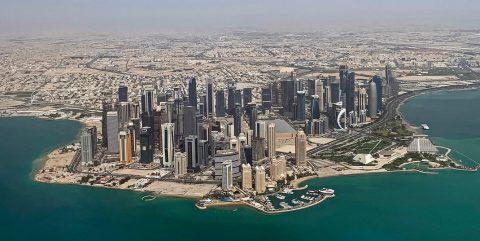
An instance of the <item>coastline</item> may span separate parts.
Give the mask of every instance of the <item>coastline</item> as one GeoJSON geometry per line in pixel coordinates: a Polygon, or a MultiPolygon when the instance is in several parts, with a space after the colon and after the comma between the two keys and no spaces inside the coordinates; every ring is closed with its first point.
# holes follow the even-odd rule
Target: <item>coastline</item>
{"type": "Polygon", "coordinates": [[[421,133],[421,130],[417,127],[411,124],[403,115],[400,110],[401,106],[412,99],[422,95],[439,92],[463,91],[466,91],[480,89],[480,86],[475,86],[471,87],[465,86],[464,88],[460,88],[456,89],[457,88],[451,89],[429,89],[417,94],[415,94],[411,96],[406,98],[399,103],[396,109],[396,113],[401,117],[402,121],[402,122],[406,124],[408,128],[418,133],[421,133]]]}
{"type": "MultiPolygon", "coordinates": [[[[55,159],[51,156],[66,146],[67,143],[60,145],[52,150],[42,154],[38,159],[38,163],[33,173],[33,180],[38,182],[73,185],[76,185],[114,189],[121,190],[126,190],[144,193],[157,197],[166,197],[187,199],[196,200],[201,199],[204,195],[193,195],[185,193],[184,194],[169,192],[164,190],[156,191],[140,188],[142,189],[136,189],[118,186],[93,185],[83,184],[72,181],[65,181],[63,182],[42,180],[40,172],[44,170],[50,162],[55,162],[55,159]]],[[[331,171],[320,170],[314,175],[303,177],[292,181],[291,185],[296,188],[303,186],[303,184],[309,180],[341,176],[349,176],[358,175],[391,173],[400,172],[405,172],[414,173],[419,171],[417,170],[399,170],[389,171],[383,168],[369,170],[351,169],[347,167],[347,169],[339,171],[329,168],[331,171]]],[[[418,133],[419,129],[406,120],[400,110],[401,106],[415,97],[425,94],[435,92],[452,91],[469,90],[478,89],[478,87],[467,87],[463,89],[452,89],[430,90],[413,95],[401,101],[396,108],[395,111],[406,125],[411,129],[418,133]]],[[[209,205],[210,206],[248,206],[264,213],[269,213],[243,201],[236,201],[232,202],[222,202],[209,205]]],[[[436,168],[431,170],[455,170],[466,171],[461,169],[448,167],[436,168]]],[[[86,123],[77,119],[67,118],[62,118],[62,119],[78,121],[83,125],[86,123]]],[[[173,183],[174,182],[162,181],[157,181],[167,184],[173,183]]],[[[58,119],[46,118],[40,118],[43,119],[56,120],[58,119]]],[[[191,187],[195,185],[187,184],[179,184],[182,185],[188,185],[191,187]]],[[[323,202],[323,200],[313,205],[316,205],[323,202]]],[[[78,134],[76,138],[72,141],[78,140],[78,134]]],[[[30,116],[33,118],[38,118],[40,117],[30,116]]]]}

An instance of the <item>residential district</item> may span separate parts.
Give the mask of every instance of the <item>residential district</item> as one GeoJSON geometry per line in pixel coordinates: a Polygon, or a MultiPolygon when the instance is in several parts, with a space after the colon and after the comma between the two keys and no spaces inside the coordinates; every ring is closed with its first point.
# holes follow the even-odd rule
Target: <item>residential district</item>
{"type": "Polygon", "coordinates": [[[334,190],[324,187],[315,190],[301,185],[307,178],[403,170],[429,172],[419,168],[421,163],[431,168],[448,168],[471,169],[457,163],[448,156],[449,149],[436,146],[428,139],[428,122],[417,128],[406,123],[398,112],[399,105],[409,98],[428,91],[479,87],[480,48],[477,44],[480,33],[472,31],[438,31],[407,33],[400,32],[305,34],[271,34],[252,32],[239,32],[201,37],[197,36],[151,36],[143,38],[112,39],[101,36],[78,38],[14,38],[1,40],[0,112],[2,116],[32,116],[57,119],[67,118],[81,120],[84,125],[78,141],[49,154],[34,177],[39,182],[70,183],[150,192],[142,199],[149,201],[160,195],[195,197],[197,208],[202,209],[212,205],[243,204],[267,213],[287,212],[312,206],[334,196],[334,190]]]}

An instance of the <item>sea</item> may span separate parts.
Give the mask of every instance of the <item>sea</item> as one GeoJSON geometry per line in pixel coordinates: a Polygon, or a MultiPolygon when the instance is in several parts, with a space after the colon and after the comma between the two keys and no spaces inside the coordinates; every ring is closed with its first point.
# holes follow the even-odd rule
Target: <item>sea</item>
{"type": "MultiPolygon", "coordinates": [[[[125,190],[115,190],[83,186],[39,183],[32,180],[32,174],[46,154],[58,147],[70,144],[77,139],[82,126],[79,122],[64,120],[47,120],[24,117],[0,118],[0,241],[51,241],[58,240],[73,241],[110,240],[114,241],[151,240],[181,241],[185,240],[206,241],[286,240],[367,241],[458,241],[480,240],[480,176],[478,172],[444,170],[435,175],[415,173],[390,173],[332,177],[306,181],[310,188],[327,187],[335,189],[337,196],[313,207],[295,212],[273,215],[267,215],[247,207],[223,207],[198,210],[194,207],[194,200],[178,198],[163,197],[147,202],[140,199],[146,194],[125,190]]],[[[431,129],[425,132],[435,144],[453,148],[452,156],[462,162],[474,163],[480,159],[480,90],[465,90],[428,93],[411,99],[401,106],[402,115],[413,125],[428,124],[431,129]]]]}

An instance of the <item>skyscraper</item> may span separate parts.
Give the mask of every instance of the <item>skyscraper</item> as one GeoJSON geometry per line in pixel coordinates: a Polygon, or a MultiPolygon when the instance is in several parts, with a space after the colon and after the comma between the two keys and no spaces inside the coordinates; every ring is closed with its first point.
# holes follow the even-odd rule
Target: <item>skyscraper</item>
{"type": "Polygon", "coordinates": [[[238,153],[237,151],[228,149],[229,150],[220,150],[216,151],[214,159],[215,177],[216,180],[221,180],[223,175],[222,168],[223,163],[226,161],[231,161],[232,165],[232,175],[234,179],[238,179],[241,178],[241,169],[240,171],[241,164],[238,153]]]}
{"type": "Polygon", "coordinates": [[[380,113],[382,110],[382,104],[383,92],[382,81],[381,77],[376,75],[372,78],[371,82],[374,82],[376,87],[376,97],[377,103],[376,105],[377,109],[377,113],[380,113]]]}
{"type": "Polygon", "coordinates": [[[91,141],[91,134],[86,130],[82,131],[82,132],[80,140],[81,140],[81,160],[83,165],[89,165],[93,164],[92,146],[91,141]]]}
{"type": "Polygon", "coordinates": [[[187,158],[188,169],[194,169],[199,168],[200,164],[199,159],[198,140],[198,137],[192,135],[185,138],[185,147],[187,158]]]}
{"type": "Polygon", "coordinates": [[[254,103],[250,103],[245,106],[245,112],[248,118],[248,121],[250,130],[254,130],[255,128],[255,123],[257,119],[257,107],[254,103]]]}
{"type": "Polygon", "coordinates": [[[270,161],[270,176],[271,180],[276,181],[281,179],[281,169],[280,162],[276,159],[278,158],[271,158],[270,161]]]}
{"type": "Polygon", "coordinates": [[[201,101],[198,105],[198,109],[200,114],[201,114],[206,118],[208,117],[207,104],[207,99],[206,95],[200,95],[200,101],[201,101]]]}
{"type": "Polygon", "coordinates": [[[154,103],[154,90],[153,86],[146,86],[144,89],[141,99],[142,109],[142,113],[148,113],[151,115],[153,115],[154,103]]]}
{"type": "Polygon", "coordinates": [[[184,136],[195,135],[197,134],[197,122],[196,109],[192,106],[185,106],[183,109],[183,134],[184,136]]]}
{"type": "Polygon", "coordinates": [[[242,164],[242,189],[245,190],[251,190],[252,188],[252,169],[250,164],[242,164]]]}
{"type": "Polygon", "coordinates": [[[393,74],[393,72],[390,66],[387,64],[385,67],[385,85],[389,88],[385,88],[388,90],[386,94],[388,97],[389,98],[394,97],[398,95],[399,88],[398,83],[396,79],[393,74]]]}
{"type": "Polygon", "coordinates": [[[247,145],[243,147],[244,159],[245,157],[244,162],[249,164],[252,165],[253,163],[253,151],[251,145],[247,145]]]}
{"type": "Polygon", "coordinates": [[[184,118],[183,103],[181,99],[177,98],[174,102],[174,111],[173,111],[175,131],[174,130],[175,136],[175,145],[179,145],[178,144],[182,138],[183,140],[184,132],[184,118]]]}
{"type": "Polygon", "coordinates": [[[188,85],[188,98],[189,106],[191,106],[195,108],[196,111],[197,105],[197,82],[195,77],[193,77],[189,80],[188,85]]]}
{"type": "Polygon", "coordinates": [[[293,110],[292,103],[294,103],[295,95],[295,82],[293,79],[289,79],[281,82],[282,93],[281,94],[281,100],[283,109],[285,114],[292,113],[293,113],[293,110]]]}
{"type": "Polygon", "coordinates": [[[128,131],[120,131],[118,135],[119,149],[119,156],[120,162],[125,163],[123,164],[128,164],[132,163],[132,157],[131,148],[132,150],[131,144],[132,146],[130,134],[128,131]]]}
{"type": "Polygon", "coordinates": [[[256,166],[255,169],[255,192],[256,190],[257,194],[261,194],[265,193],[266,189],[266,185],[265,176],[266,176],[264,167],[262,166],[256,166]]]}
{"type": "Polygon", "coordinates": [[[122,85],[118,87],[118,102],[127,102],[128,100],[128,87],[126,86],[122,85]]]}
{"type": "Polygon", "coordinates": [[[130,118],[133,119],[139,119],[140,117],[140,107],[138,102],[134,102],[130,104],[130,118]]]}
{"type": "Polygon", "coordinates": [[[318,78],[315,82],[315,95],[319,96],[318,97],[319,109],[320,112],[324,112],[325,111],[324,109],[325,105],[324,100],[324,90],[323,81],[319,79],[318,78]]]}
{"type": "Polygon", "coordinates": [[[340,85],[341,93],[345,93],[346,88],[346,84],[348,77],[348,66],[346,65],[341,65],[340,64],[339,69],[340,85]]]}
{"type": "Polygon", "coordinates": [[[236,90],[235,91],[235,104],[239,104],[242,108],[243,105],[242,104],[242,91],[238,89],[236,90]]]}
{"type": "Polygon", "coordinates": [[[92,157],[94,157],[97,152],[97,130],[96,126],[90,126],[86,128],[86,130],[89,134],[91,138],[91,143],[92,157]]]}
{"type": "Polygon", "coordinates": [[[210,79],[208,79],[207,82],[207,109],[208,116],[213,116],[214,112],[214,90],[213,81],[210,79]]]}
{"type": "Polygon", "coordinates": [[[266,122],[264,121],[257,121],[255,125],[255,130],[254,137],[261,138],[267,138],[267,129],[266,122]]]}
{"type": "Polygon", "coordinates": [[[377,96],[378,91],[375,81],[371,81],[369,86],[368,101],[368,112],[370,117],[372,118],[376,118],[377,116],[378,109],[377,106],[378,101],[377,100],[378,97],[377,96]]]}
{"type": "Polygon", "coordinates": [[[222,190],[224,191],[228,191],[233,189],[233,184],[232,165],[232,161],[228,160],[222,163],[222,190]]]}
{"type": "Polygon", "coordinates": [[[216,116],[218,117],[222,117],[226,116],[225,101],[224,91],[222,90],[217,90],[216,95],[216,116]]]}
{"type": "Polygon", "coordinates": [[[118,106],[118,111],[117,109],[118,115],[119,128],[126,128],[127,125],[130,121],[130,104],[127,102],[120,102],[118,106]]]}
{"type": "Polygon", "coordinates": [[[239,105],[241,104],[236,103],[235,107],[234,120],[234,132],[235,136],[238,136],[240,133],[241,132],[242,116],[243,115],[241,106],[239,105]]]}
{"type": "Polygon", "coordinates": [[[315,95],[316,89],[316,83],[317,81],[313,79],[307,79],[307,88],[306,95],[309,96],[315,95]]]}
{"type": "Polygon", "coordinates": [[[319,97],[318,95],[314,95],[312,96],[311,105],[311,119],[318,119],[320,116],[319,97]]]}
{"type": "Polygon", "coordinates": [[[118,132],[119,128],[118,121],[118,116],[117,112],[113,111],[109,111],[108,113],[107,111],[107,129],[108,141],[108,145],[107,149],[109,153],[118,153],[119,149],[118,144],[118,132]]]}
{"type": "Polygon", "coordinates": [[[341,93],[340,84],[336,81],[334,82],[332,82],[330,86],[331,98],[332,104],[335,103],[337,103],[341,101],[341,93]]]}
{"type": "Polygon", "coordinates": [[[324,94],[324,112],[327,112],[330,107],[332,106],[332,102],[331,87],[330,85],[325,85],[327,86],[324,86],[325,93],[324,94]]]}
{"type": "Polygon", "coordinates": [[[278,165],[278,173],[279,171],[280,178],[286,178],[287,176],[287,170],[286,168],[287,164],[286,157],[284,155],[280,155],[277,159],[278,165]]]}
{"type": "Polygon", "coordinates": [[[265,158],[265,154],[264,145],[265,140],[266,139],[257,137],[252,140],[252,158],[254,163],[258,163],[260,161],[265,158]]]}
{"type": "Polygon", "coordinates": [[[271,89],[267,87],[268,88],[262,88],[261,93],[262,109],[265,110],[270,110],[272,105],[272,94],[271,89]]]}
{"type": "Polygon", "coordinates": [[[367,109],[367,100],[368,102],[367,95],[368,97],[366,89],[362,87],[358,91],[358,112],[359,112],[363,111],[367,109]]]}
{"type": "Polygon", "coordinates": [[[199,140],[198,149],[198,157],[200,165],[208,166],[209,165],[208,161],[208,157],[209,143],[207,140],[199,140]]]}
{"type": "Polygon", "coordinates": [[[244,88],[243,91],[243,106],[245,106],[251,102],[252,102],[252,88],[244,88]]]}
{"type": "Polygon", "coordinates": [[[174,158],[174,174],[177,178],[186,174],[187,172],[187,159],[185,154],[180,152],[176,152],[174,158]]]}
{"type": "Polygon", "coordinates": [[[270,123],[269,125],[268,123],[267,134],[267,140],[268,152],[268,156],[270,159],[275,158],[276,154],[276,128],[275,123],[270,123]]]}
{"type": "Polygon", "coordinates": [[[151,134],[150,134],[152,130],[151,127],[144,127],[140,129],[139,139],[140,137],[140,163],[147,164],[153,162],[154,146],[153,142],[151,138],[151,134]]]}
{"type": "Polygon", "coordinates": [[[107,126],[107,112],[111,110],[111,105],[105,102],[102,102],[102,147],[108,147],[108,136],[107,131],[108,133],[107,126]]]}
{"type": "Polygon", "coordinates": [[[305,121],[306,117],[305,112],[305,91],[298,91],[297,94],[297,102],[296,108],[297,106],[296,113],[296,120],[299,121],[305,121]]]}
{"type": "Polygon", "coordinates": [[[234,83],[228,83],[228,106],[227,111],[229,115],[233,115],[235,110],[235,91],[236,89],[234,83]]]}
{"type": "Polygon", "coordinates": [[[298,131],[295,137],[295,153],[296,165],[299,166],[307,166],[306,153],[306,136],[304,132],[302,131],[298,131]]]}
{"type": "Polygon", "coordinates": [[[130,134],[131,150],[132,156],[136,156],[137,149],[136,142],[138,133],[136,129],[135,124],[132,122],[130,122],[127,126],[127,128],[130,134]]]}
{"type": "Polygon", "coordinates": [[[345,83],[346,109],[346,113],[348,114],[353,111],[355,110],[355,73],[353,72],[347,72],[347,78],[345,83]]]}
{"type": "Polygon", "coordinates": [[[172,165],[174,157],[174,145],[175,141],[174,139],[175,135],[174,131],[176,126],[172,123],[166,123],[161,125],[162,133],[162,150],[163,156],[162,163],[164,167],[169,167],[172,165]]]}

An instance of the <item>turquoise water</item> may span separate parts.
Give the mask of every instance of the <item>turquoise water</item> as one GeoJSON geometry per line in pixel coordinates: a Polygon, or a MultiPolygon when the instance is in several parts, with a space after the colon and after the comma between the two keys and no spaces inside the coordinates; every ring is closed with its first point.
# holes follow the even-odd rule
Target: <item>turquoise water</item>
{"type": "Polygon", "coordinates": [[[409,101],[400,108],[405,118],[413,125],[419,125],[423,123],[427,123],[431,129],[427,131],[422,131],[426,134],[429,135],[434,144],[448,147],[454,150],[451,156],[456,159],[462,160],[468,165],[476,164],[480,159],[480,115],[477,110],[480,105],[480,90],[464,90],[462,91],[448,91],[432,93],[419,96],[409,101]]]}
{"type": "MultiPolygon", "coordinates": [[[[444,171],[438,175],[399,173],[326,178],[307,182],[311,187],[330,187],[335,189],[337,196],[317,206],[297,212],[278,215],[265,215],[246,207],[212,208],[203,211],[195,210],[192,200],[162,198],[147,202],[141,201],[142,193],[71,185],[56,185],[31,182],[32,162],[56,146],[70,143],[76,136],[80,127],[77,122],[65,121],[49,121],[24,118],[0,118],[0,240],[10,241],[23,240],[113,240],[117,241],[146,240],[224,240],[228,241],[243,240],[370,240],[406,240],[410,241],[441,240],[478,240],[480,236],[480,174],[454,171],[444,171]]],[[[405,104],[401,109],[411,122],[427,122],[423,118],[445,114],[428,121],[436,140],[442,140],[444,145],[454,145],[458,150],[473,156],[480,156],[480,151],[475,152],[472,142],[480,132],[475,121],[455,117],[455,122],[462,128],[450,128],[451,123],[435,120],[464,112],[471,112],[471,118],[479,118],[471,109],[476,108],[480,91],[468,92],[454,92],[421,96],[405,104]],[[442,104],[442,108],[429,108],[429,106],[453,101],[457,104],[442,104]]]]}

